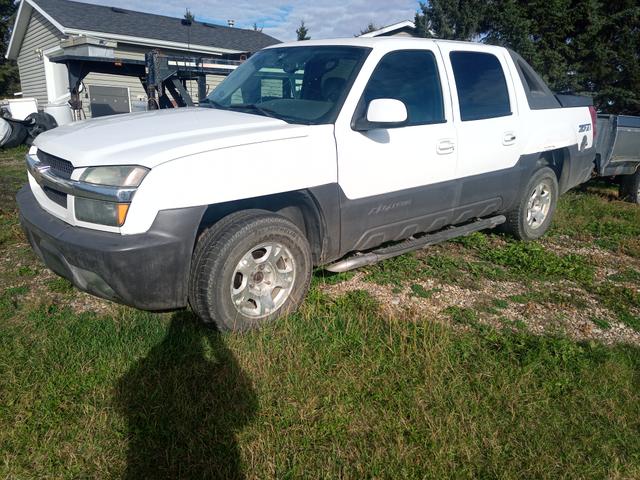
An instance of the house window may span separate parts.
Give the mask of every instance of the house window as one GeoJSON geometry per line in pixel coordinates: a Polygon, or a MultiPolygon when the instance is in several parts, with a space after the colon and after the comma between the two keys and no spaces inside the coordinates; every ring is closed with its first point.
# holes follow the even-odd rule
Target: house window
{"type": "Polygon", "coordinates": [[[488,53],[464,51],[451,52],[450,57],[455,80],[462,121],[468,121],[498,117],[510,115],[511,111],[507,85],[502,67],[497,57],[488,53]]]}

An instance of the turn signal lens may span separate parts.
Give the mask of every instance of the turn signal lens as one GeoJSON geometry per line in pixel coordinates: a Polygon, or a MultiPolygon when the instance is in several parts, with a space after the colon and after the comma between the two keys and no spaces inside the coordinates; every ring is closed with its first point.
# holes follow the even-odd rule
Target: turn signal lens
{"type": "Polygon", "coordinates": [[[129,207],[129,204],[118,204],[117,207],[117,214],[118,226],[122,226],[125,222],[129,207]]]}

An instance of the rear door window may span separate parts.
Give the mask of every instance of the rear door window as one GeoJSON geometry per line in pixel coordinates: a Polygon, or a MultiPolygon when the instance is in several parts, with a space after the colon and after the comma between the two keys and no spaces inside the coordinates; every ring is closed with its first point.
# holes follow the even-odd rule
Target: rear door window
{"type": "Polygon", "coordinates": [[[511,114],[511,109],[507,84],[501,64],[496,56],[482,52],[457,51],[449,53],[454,74],[462,122],[506,116],[511,114]]]}

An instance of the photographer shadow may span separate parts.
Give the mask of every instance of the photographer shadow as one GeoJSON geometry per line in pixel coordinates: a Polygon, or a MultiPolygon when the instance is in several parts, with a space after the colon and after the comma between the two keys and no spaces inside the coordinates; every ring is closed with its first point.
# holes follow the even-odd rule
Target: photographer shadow
{"type": "Polygon", "coordinates": [[[126,470],[123,479],[200,478],[243,479],[236,435],[254,416],[257,406],[257,400],[249,378],[244,374],[232,352],[227,348],[218,332],[202,326],[190,312],[180,312],[173,315],[169,329],[163,341],[151,349],[146,357],[138,361],[120,380],[117,387],[117,409],[127,420],[129,445],[126,470]]]}

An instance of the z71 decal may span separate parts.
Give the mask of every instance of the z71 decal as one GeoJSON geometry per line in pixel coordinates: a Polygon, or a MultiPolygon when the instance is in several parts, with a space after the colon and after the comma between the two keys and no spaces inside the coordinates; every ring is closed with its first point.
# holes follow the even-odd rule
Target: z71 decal
{"type": "Polygon", "coordinates": [[[591,130],[591,124],[589,123],[585,124],[583,124],[579,125],[579,133],[586,132],[591,130]]]}

